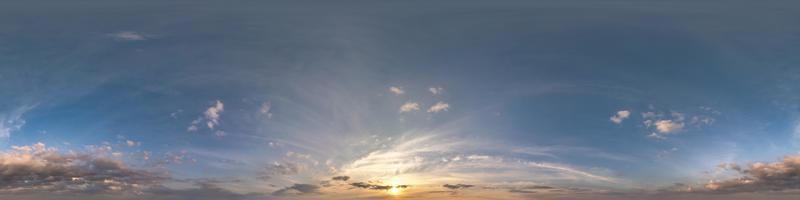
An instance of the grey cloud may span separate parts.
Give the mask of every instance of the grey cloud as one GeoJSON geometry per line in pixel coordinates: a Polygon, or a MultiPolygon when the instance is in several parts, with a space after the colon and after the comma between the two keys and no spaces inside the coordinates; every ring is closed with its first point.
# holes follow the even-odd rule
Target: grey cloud
{"type": "Polygon", "coordinates": [[[352,183],[349,185],[356,187],[365,189],[376,190],[388,190],[394,187],[399,188],[404,188],[411,187],[408,185],[395,185],[397,186],[385,185],[375,184],[360,182],[355,182],[357,183],[352,183]]]}
{"type": "Polygon", "coordinates": [[[474,185],[462,184],[446,184],[442,186],[449,189],[460,189],[474,187],[474,185]]]}
{"type": "Polygon", "coordinates": [[[275,163],[269,165],[262,171],[260,176],[259,177],[259,178],[264,179],[269,179],[273,177],[273,176],[284,175],[294,175],[300,173],[303,169],[303,167],[295,163],[290,162],[286,162],[282,163],[275,162],[275,163]]]}
{"type": "Polygon", "coordinates": [[[750,164],[744,167],[734,164],[725,164],[720,167],[738,172],[742,176],[734,179],[719,181],[713,181],[705,185],[705,188],[712,191],[725,192],[744,192],[767,191],[777,191],[793,189],[800,189],[800,155],[785,156],[783,160],[771,163],[763,163],[759,162],[750,164]]]}
{"type": "Polygon", "coordinates": [[[288,194],[294,192],[301,194],[318,193],[320,186],[308,184],[294,184],[294,185],[278,190],[274,192],[273,191],[273,195],[283,195],[288,194]]]}
{"type": "Polygon", "coordinates": [[[92,192],[107,191],[120,191],[135,190],[145,186],[153,185],[169,178],[164,175],[130,168],[121,161],[106,157],[85,153],[73,153],[63,154],[52,148],[48,148],[43,144],[39,143],[31,146],[15,146],[9,151],[0,153],[0,190],[15,190],[78,191],[92,192]]]}
{"type": "Polygon", "coordinates": [[[342,181],[346,181],[350,179],[350,177],[348,176],[336,176],[331,178],[333,179],[331,180],[342,181]]]}

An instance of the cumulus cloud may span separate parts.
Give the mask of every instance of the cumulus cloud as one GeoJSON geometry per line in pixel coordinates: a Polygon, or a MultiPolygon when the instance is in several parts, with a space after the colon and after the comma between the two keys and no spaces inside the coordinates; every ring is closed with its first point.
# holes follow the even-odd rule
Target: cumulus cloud
{"type": "Polygon", "coordinates": [[[135,190],[147,185],[151,185],[167,179],[165,176],[150,172],[132,169],[113,156],[109,156],[110,147],[104,148],[93,148],[91,153],[62,153],[54,148],[47,148],[42,142],[29,146],[12,146],[12,150],[0,153],[0,191],[18,191],[22,190],[45,191],[83,191],[87,192],[135,190]]]}
{"type": "Polygon", "coordinates": [[[462,184],[444,184],[442,187],[455,190],[456,189],[463,189],[467,188],[474,187],[474,185],[462,184]]]}
{"type": "Polygon", "coordinates": [[[109,36],[113,38],[118,40],[131,41],[140,41],[148,39],[146,35],[139,33],[131,31],[120,31],[122,32],[118,32],[109,34],[109,36]]]}
{"type": "Polygon", "coordinates": [[[206,123],[209,129],[212,129],[219,124],[219,121],[220,115],[224,110],[224,105],[221,101],[217,100],[214,106],[208,108],[204,113],[205,117],[208,121],[206,123]]]}
{"type": "Polygon", "coordinates": [[[413,102],[407,102],[401,106],[399,110],[401,113],[414,111],[419,110],[420,110],[420,106],[419,103],[413,102]]]}
{"type": "Polygon", "coordinates": [[[699,111],[689,113],[685,113],[673,111],[669,112],[656,112],[650,111],[641,113],[642,119],[642,125],[650,131],[650,135],[648,137],[662,140],[667,138],[666,135],[682,132],[693,127],[698,128],[713,124],[715,121],[714,115],[717,115],[721,112],[719,112],[707,107],[700,107],[699,111]]]}
{"type": "Polygon", "coordinates": [[[657,131],[660,133],[666,134],[671,133],[678,132],[682,130],[685,124],[681,121],[665,120],[659,120],[654,123],[657,131]]]}
{"type": "Polygon", "coordinates": [[[430,87],[429,90],[432,94],[437,95],[442,93],[444,89],[441,87],[430,87]]]}
{"type": "Polygon", "coordinates": [[[619,124],[624,120],[630,117],[631,112],[627,110],[621,110],[616,113],[616,115],[610,117],[610,121],[616,124],[619,124]]]}
{"type": "Polygon", "coordinates": [[[449,107],[450,107],[449,104],[443,102],[439,102],[429,108],[427,111],[428,112],[437,113],[443,111],[448,111],[449,107]]]}
{"type": "Polygon", "coordinates": [[[224,104],[219,100],[217,100],[214,105],[206,109],[202,116],[197,119],[193,120],[190,125],[187,129],[187,131],[198,131],[198,125],[205,120],[205,124],[209,129],[213,129],[219,125],[219,120],[222,112],[224,112],[224,104]]]}
{"type": "Polygon", "coordinates": [[[405,94],[405,91],[400,87],[393,86],[389,88],[389,91],[394,94],[396,95],[400,95],[405,94]]]}
{"type": "Polygon", "coordinates": [[[794,189],[800,189],[800,155],[785,156],[781,161],[770,163],[755,162],[744,167],[734,164],[726,164],[719,166],[722,168],[735,171],[741,175],[740,177],[728,180],[717,181],[713,180],[703,186],[707,189],[714,191],[731,192],[775,191],[794,189]]]}
{"type": "Polygon", "coordinates": [[[293,193],[296,194],[301,194],[318,193],[320,186],[309,184],[294,184],[294,185],[278,190],[274,192],[273,191],[273,195],[284,195],[293,193]]]}

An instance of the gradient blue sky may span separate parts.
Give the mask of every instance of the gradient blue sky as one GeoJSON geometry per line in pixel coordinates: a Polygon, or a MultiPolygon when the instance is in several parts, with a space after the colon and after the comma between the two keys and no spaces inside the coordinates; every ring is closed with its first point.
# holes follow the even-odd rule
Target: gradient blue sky
{"type": "Polygon", "coordinates": [[[793,1],[432,1],[121,1],[113,0],[49,1],[31,0],[0,2],[0,146],[4,151],[0,168],[0,197],[71,199],[137,198],[141,194],[166,199],[197,199],[199,194],[214,193],[208,199],[447,198],[635,199],[650,195],[676,199],[797,198],[800,176],[780,172],[800,171],[800,84],[799,51],[800,41],[800,3],[793,1]],[[52,181],[51,167],[61,167],[79,174],[106,178],[86,181],[52,181]],[[109,160],[119,164],[119,169],[96,171],[98,165],[52,164],[53,155],[91,163],[109,160]],[[751,172],[761,170],[756,162],[768,163],[789,181],[778,184],[751,172]],[[160,174],[157,179],[132,185],[130,177],[107,178],[112,170],[143,174],[160,174]],[[395,187],[388,191],[359,187],[358,182],[395,187]],[[27,166],[33,170],[17,175],[14,166],[27,166]],[[348,176],[348,181],[329,180],[335,176],[348,176]],[[467,187],[441,187],[446,184],[462,184],[467,187]],[[71,196],[48,196],[68,192],[71,196]]]}

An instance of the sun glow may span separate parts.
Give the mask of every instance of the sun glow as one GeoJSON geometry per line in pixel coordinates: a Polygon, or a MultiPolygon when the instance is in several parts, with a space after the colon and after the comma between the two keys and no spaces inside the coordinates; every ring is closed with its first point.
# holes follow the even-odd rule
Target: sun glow
{"type": "Polygon", "coordinates": [[[399,188],[395,186],[392,187],[392,188],[388,190],[388,193],[391,195],[397,196],[401,194],[402,192],[403,191],[399,188]]]}
{"type": "Polygon", "coordinates": [[[404,189],[399,186],[403,184],[403,181],[398,177],[393,177],[387,182],[392,186],[388,191],[388,193],[391,195],[396,196],[401,195],[401,194],[403,190],[404,189]]]}

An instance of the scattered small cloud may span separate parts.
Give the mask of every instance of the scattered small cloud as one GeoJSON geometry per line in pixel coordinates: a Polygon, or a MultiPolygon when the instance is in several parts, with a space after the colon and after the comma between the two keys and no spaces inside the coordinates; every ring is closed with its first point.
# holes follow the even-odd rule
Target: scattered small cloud
{"type": "Polygon", "coordinates": [[[677,132],[681,131],[683,129],[684,125],[685,124],[681,121],[665,120],[659,120],[655,122],[656,129],[659,133],[666,134],[677,132]]]}
{"type": "Polygon", "coordinates": [[[271,110],[272,105],[270,101],[265,101],[267,102],[263,102],[259,110],[261,114],[267,116],[267,118],[272,118],[272,113],[270,112],[271,110]]]}
{"type": "Polygon", "coordinates": [[[396,95],[400,95],[405,94],[405,91],[400,87],[393,86],[389,88],[389,91],[394,94],[396,95]]]}
{"type": "Polygon", "coordinates": [[[429,108],[427,111],[428,112],[437,113],[443,111],[448,111],[449,107],[450,108],[449,104],[443,102],[439,102],[429,108]]]}
{"type": "Polygon", "coordinates": [[[622,121],[630,117],[631,112],[627,110],[621,110],[616,113],[616,115],[610,117],[610,121],[616,124],[618,124],[622,123],[622,121]]]}
{"type": "Polygon", "coordinates": [[[208,108],[203,114],[203,116],[196,119],[192,121],[190,125],[186,130],[191,132],[198,130],[198,125],[205,120],[206,125],[209,129],[213,129],[219,125],[219,121],[221,113],[224,112],[224,104],[219,100],[217,100],[214,105],[208,108]]]}
{"type": "Polygon", "coordinates": [[[118,32],[109,34],[109,36],[117,40],[130,41],[139,41],[146,40],[149,38],[144,34],[140,33],[131,31],[120,31],[122,32],[118,32]]]}
{"type": "Polygon", "coordinates": [[[413,102],[407,102],[401,106],[399,110],[401,113],[415,111],[420,110],[420,106],[419,103],[413,102]]]}
{"type": "Polygon", "coordinates": [[[263,180],[269,179],[275,176],[284,175],[294,175],[299,173],[305,168],[297,163],[287,162],[281,163],[277,162],[273,162],[273,163],[266,166],[262,172],[260,172],[259,178],[263,180]]]}
{"type": "Polygon", "coordinates": [[[140,146],[141,144],[141,142],[139,142],[131,140],[126,140],[126,142],[127,146],[132,147],[140,146]]]}
{"type": "Polygon", "coordinates": [[[442,93],[444,89],[441,87],[430,87],[429,90],[432,94],[437,95],[442,93]]]}

